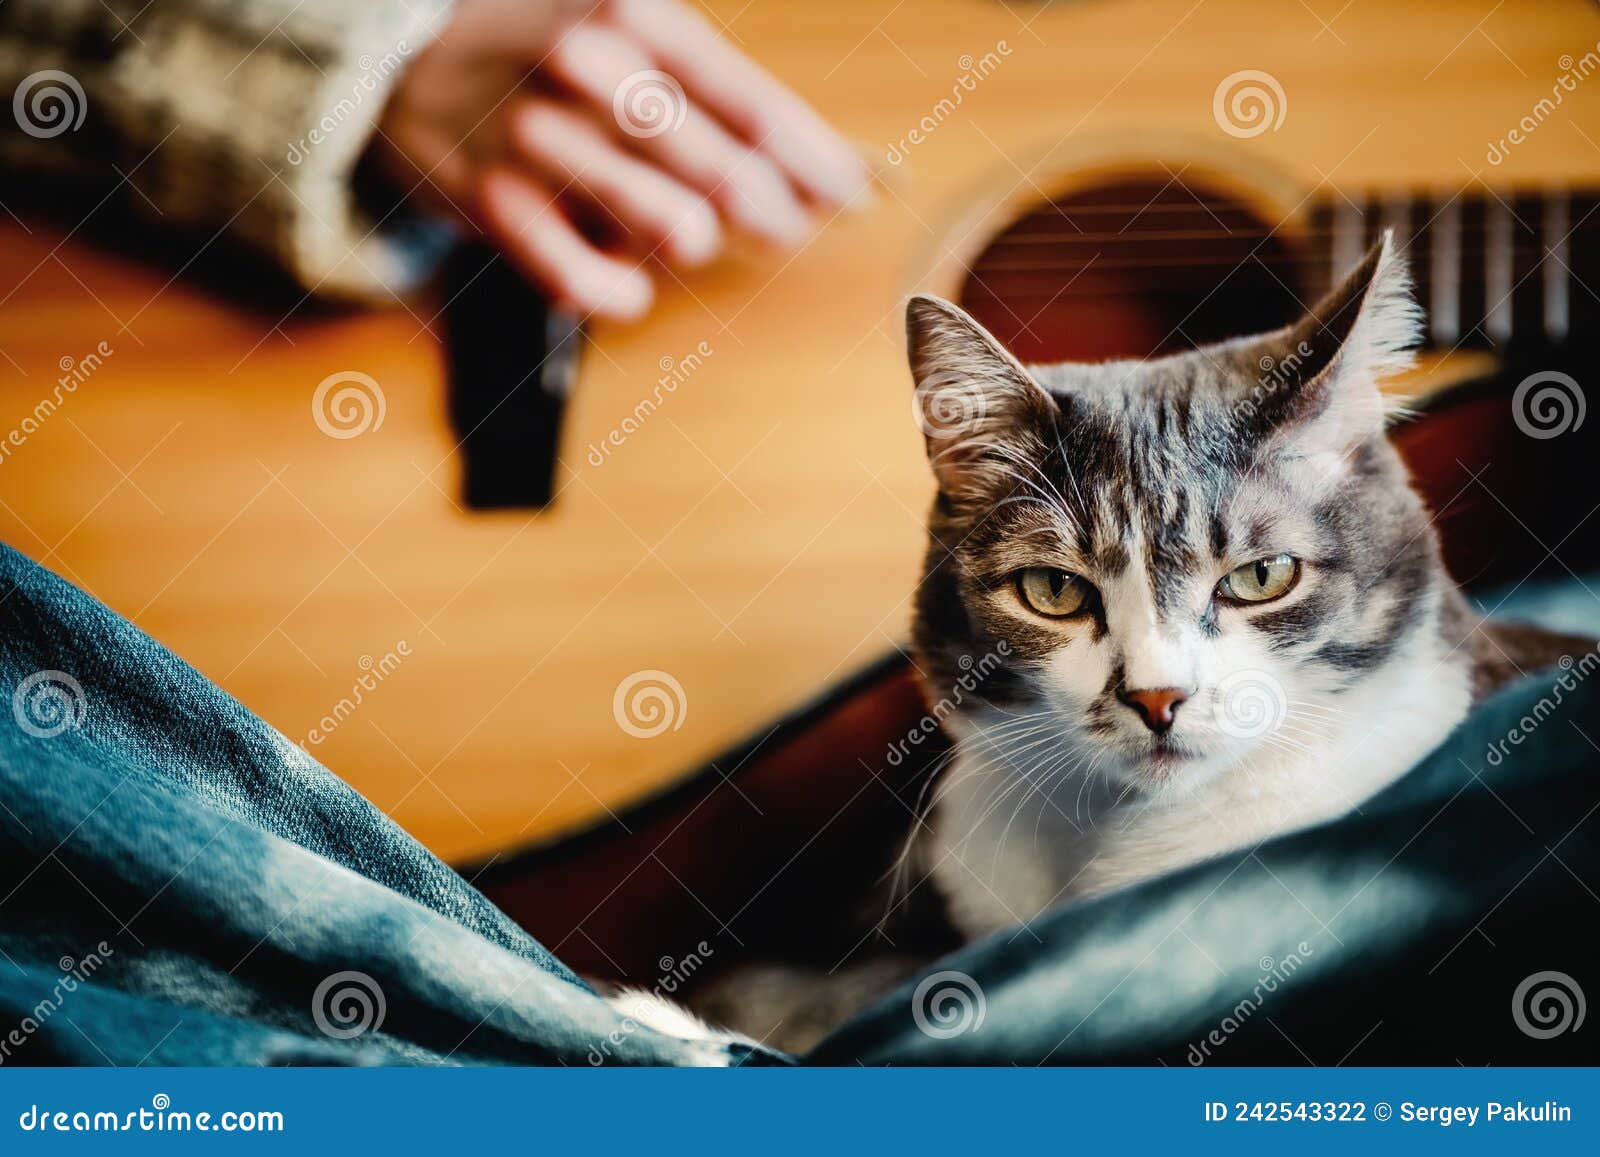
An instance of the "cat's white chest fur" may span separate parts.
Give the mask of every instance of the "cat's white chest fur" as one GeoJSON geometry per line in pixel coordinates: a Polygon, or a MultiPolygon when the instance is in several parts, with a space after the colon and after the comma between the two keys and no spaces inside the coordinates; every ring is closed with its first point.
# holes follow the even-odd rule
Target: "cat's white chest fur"
{"type": "Polygon", "coordinates": [[[1432,639],[1414,644],[1385,669],[1342,697],[1340,722],[1315,743],[1295,752],[1267,743],[1193,791],[1150,800],[1116,802],[1116,791],[1079,773],[1049,776],[1056,753],[1034,749],[1022,770],[980,754],[986,745],[970,742],[972,731],[986,725],[982,716],[963,721],[969,740],[943,777],[928,828],[916,849],[921,871],[931,875],[948,902],[952,921],[969,937],[1030,920],[1053,905],[1120,887],[1345,814],[1399,777],[1438,744],[1463,719],[1470,702],[1470,668],[1464,657],[1447,655],[1443,646],[1432,639]]]}

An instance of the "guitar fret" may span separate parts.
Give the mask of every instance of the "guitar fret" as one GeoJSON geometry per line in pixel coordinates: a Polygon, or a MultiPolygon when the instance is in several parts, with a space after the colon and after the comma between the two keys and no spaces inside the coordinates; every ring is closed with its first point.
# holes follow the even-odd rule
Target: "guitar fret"
{"type": "Polygon", "coordinates": [[[1411,240],[1411,221],[1412,203],[1409,194],[1405,192],[1396,192],[1384,198],[1382,213],[1382,228],[1392,230],[1394,247],[1397,252],[1405,252],[1411,240]]]}
{"type": "Polygon", "coordinates": [[[1569,224],[1570,196],[1564,191],[1550,191],[1545,199],[1542,271],[1543,279],[1544,331],[1550,341],[1559,343],[1567,337],[1570,325],[1570,263],[1569,224]]]}
{"type": "Polygon", "coordinates": [[[1358,263],[1366,248],[1365,227],[1365,215],[1361,205],[1352,198],[1341,196],[1334,201],[1332,249],[1333,269],[1335,278],[1342,276],[1358,263]]]}
{"type": "Polygon", "coordinates": [[[1430,298],[1431,335],[1436,343],[1450,346],[1457,342],[1460,331],[1460,292],[1461,208],[1459,194],[1454,194],[1437,212],[1431,229],[1430,250],[1431,293],[1430,298]]]}
{"type": "MultiPolygon", "coordinates": [[[[1393,186],[1327,190],[1310,205],[1300,227],[1278,238],[1270,227],[1221,205],[1229,224],[1224,228],[1202,208],[1146,225],[1150,196],[1116,201],[1130,222],[1100,221],[1092,233],[1072,232],[1058,213],[1042,211],[995,241],[974,273],[970,294],[991,312],[1017,319],[1004,305],[1016,299],[1055,313],[1144,299],[1161,315],[1184,320],[1193,310],[1205,316],[1176,335],[1189,342],[1227,331],[1217,277],[1259,317],[1286,322],[1293,309],[1333,288],[1385,231],[1410,265],[1416,301],[1425,309],[1428,347],[1444,351],[1518,348],[1521,353],[1584,330],[1589,312],[1600,325],[1600,299],[1583,288],[1589,269],[1599,273],[1600,213],[1586,194],[1541,188],[1433,189],[1393,186]]],[[[1094,347],[1093,357],[1127,352],[1094,347]]]]}
{"type": "Polygon", "coordinates": [[[1513,289],[1513,267],[1512,214],[1509,206],[1499,197],[1492,195],[1486,205],[1488,242],[1484,253],[1485,269],[1487,316],[1485,320],[1487,333],[1492,340],[1499,343],[1509,340],[1513,332],[1513,318],[1511,296],[1513,289]]]}

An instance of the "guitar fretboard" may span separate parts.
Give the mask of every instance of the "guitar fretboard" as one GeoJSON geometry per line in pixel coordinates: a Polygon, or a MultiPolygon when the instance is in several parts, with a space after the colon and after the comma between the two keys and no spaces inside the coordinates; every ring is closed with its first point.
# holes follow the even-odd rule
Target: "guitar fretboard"
{"type": "Polygon", "coordinates": [[[1326,289],[1389,227],[1409,256],[1419,300],[1427,309],[1429,344],[1448,349],[1564,344],[1576,334],[1593,333],[1600,318],[1600,213],[1600,198],[1593,193],[1554,189],[1531,193],[1499,194],[1482,190],[1460,190],[1444,193],[1335,194],[1313,209],[1310,234],[1324,252],[1314,280],[1317,293],[1326,289]]]}
{"type": "Polygon", "coordinates": [[[961,301],[1025,360],[1094,360],[1171,352],[1292,321],[1355,264],[1385,228],[1392,228],[1413,272],[1419,300],[1428,314],[1428,343],[1441,350],[1515,347],[1520,355],[1560,346],[1600,330],[1600,194],[1552,187],[1511,193],[1479,186],[1437,191],[1319,191],[1302,218],[1272,219],[1237,197],[1178,181],[1132,178],[1085,189],[1030,211],[997,236],[971,266],[961,301]]]}

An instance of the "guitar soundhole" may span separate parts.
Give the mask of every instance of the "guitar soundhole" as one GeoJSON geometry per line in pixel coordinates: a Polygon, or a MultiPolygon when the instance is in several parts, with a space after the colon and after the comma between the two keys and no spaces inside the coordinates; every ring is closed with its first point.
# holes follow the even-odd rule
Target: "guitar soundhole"
{"type": "Polygon", "coordinates": [[[1025,361],[1090,360],[1157,355],[1283,324],[1297,317],[1304,296],[1290,249],[1247,204],[1220,191],[1162,175],[1088,187],[1034,209],[1000,234],[972,265],[960,294],[960,303],[1025,361]]]}

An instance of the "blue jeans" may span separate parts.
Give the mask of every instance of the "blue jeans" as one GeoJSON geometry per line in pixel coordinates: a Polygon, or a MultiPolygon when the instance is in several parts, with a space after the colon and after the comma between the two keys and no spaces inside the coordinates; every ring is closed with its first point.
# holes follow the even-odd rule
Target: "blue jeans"
{"type": "Polygon", "coordinates": [[[9,548],[0,551],[0,887],[0,1064],[565,1063],[675,1064],[710,1059],[739,1064],[769,1055],[732,1044],[714,1058],[623,1018],[476,890],[335,776],[181,660],[105,607],[9,548]]]}

